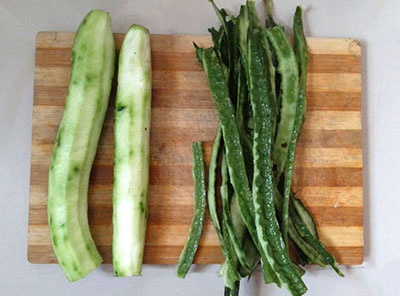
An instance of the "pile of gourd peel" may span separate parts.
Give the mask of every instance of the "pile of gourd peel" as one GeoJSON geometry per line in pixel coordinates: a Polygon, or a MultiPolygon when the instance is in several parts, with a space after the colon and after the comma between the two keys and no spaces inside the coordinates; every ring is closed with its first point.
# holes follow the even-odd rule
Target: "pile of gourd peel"
{"type": "MultiPolygon", "coordinates": [[[[259,19],[254,1],[249,1],[240,7],[239,16],[232,16],[211,2],[222,25],[218,30],[214,28],[209,29],[214,45],[209,48],[201,48],[194,43],[197,57],[204,69],[219,118],[219,123],[209,166],[207,200],[210,216],[217,232],[225,260],[221,266],[220,273],[225,283],[225,295],[238,295],[241,277],[250,277],[260,261],[265,282],[284,286],[293,295],[302,295],[308,290],[302,279],[305,271],[301,266],[312,263],[325,267],[328,263],[342,277],[336,261],[319,240],[317,228],[313,218],[301,200],[296,197],[292,187],[292,178],[296,145],[305,120],[307,67],[309,54],[303,29],[302,8],[297,6],[293,24],[293,46],[283,28],[274,22],[270,0],[265,3],[267,18],[265,25],[259,19]],[[289,255],[289,245],[293,246],[295,258],[293,262],[289,255]],[[217,187],[217,172],[221,173],[222,183],[217,187]],[[222,204],[222,210],[218,210],[218,204],[222,204]],[[217,198],[221,198],[221,203],[217,202],[217,198]]],[[[206,194],[203,163],[202,170],[194,170],[195,188],[195,212],[188,241],[179,261],[178,275],[184,277],[188,271],[198,244],[201,232],[206,194]]],[[[197,154],[202,153],[201,146],[194,154],[194,159],[204,162],[197,154]]]]}

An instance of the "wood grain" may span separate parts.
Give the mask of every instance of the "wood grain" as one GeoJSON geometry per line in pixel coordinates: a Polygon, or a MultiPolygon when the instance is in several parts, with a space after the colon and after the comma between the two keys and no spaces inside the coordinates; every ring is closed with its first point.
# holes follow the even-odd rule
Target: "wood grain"
{"type": "MultiPolygon", "coordinates": [[[[363,260],[363,212],[361,125],[361,52],[359,43],[352,39],[309,38],[310,55],[308,87],[308,107],[306,124],[297,149],[294,178],[295,190],[309,208],[316,220],[322,240],[342,264],[360,264],[363,260]]],[[[158,264],[175,264],[185,241],[192,214],[192,199],[193,183],[191,175],[191,141],[204,140],[205,158],[209,159],[212,142],[216,129],[217,117],[202,68],[197,62],[192,45],[192,40],[203,46],[211,45],[209,36],[183,35],[151,35],[153,79],[151,137],[151,162],[149,200],[149,215],[144,262],[158,264]]],[[[74,33],[64,32],[42,32],[37,34],[33,118],[31,179],[29,219],[28,260],[33,263],[55,263],[56,259],[52,250],[47,223],[47,184],[50,156],[65,102],[70,72],[70,56],[74,33]]],[[[89,217],[92,233],[105,263],[111,263],[112,219],[113,132],[112,111],[115,96],[113,91],[109,110],[107,114],[90,180],[89,197],[89,217]]],[[[217,237],[207,213],[203,234],[195,260],[196,263],[220,263],[222,258],[217,237]]],[[[125,34],[115,34],[118,51],[125,34]]]]}

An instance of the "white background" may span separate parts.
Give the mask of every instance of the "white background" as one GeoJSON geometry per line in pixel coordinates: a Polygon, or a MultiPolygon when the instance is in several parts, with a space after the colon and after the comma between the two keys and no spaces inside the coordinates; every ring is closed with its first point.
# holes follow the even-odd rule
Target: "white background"
{"type": "MultiPolygon", "coordinates": [[[[1,0],[0,5],[0,295],[212,295],[223,295],[223,282],[217,277],[218,265],[196,266],[184,281],[175,277],[175,266],[145,266],[141,277],[131,278],[113,278],[111,265],[103,265],[84,279],[72,284],[67,281],[59,265],[34,265],[27,262],[27,235],[33,87],[35,35],[39,31],[74,31],[86,13],[94,7],[110,11],[114,32],[125,32],[131,23],[137,23],[147,26],[152,33],[179,33],[200,34],[207,33],[207,27],[219,26],[217,18],[207,0],[174,0],[67,1],[43,0],[27,1],[1,0]]],[[[346,278],[339,278],[329,268],[322,270],[316,267],[309,268],[305,280],[309,288],[308,295],[400,295],[397,288],[400,277],[399,227],[400,217],[400,55],[400,0],[320,0],[316,1],[284,0],[275,0],[277,21],[290,28],[296,4],[303,4],[306,8],[306,32],[308,36],[354,37],[360,39],[362,45],[363,89],[363,120],[365,232],[365,263],[361,266],[343,267],[346,278]]],[[[258,272],[249,282],[242,280],[241,295],[289,295],[286,291],[264,285],[258,272]]],[[[217,4],[236,13],[242,1],[217,0],[217,4]]]]}

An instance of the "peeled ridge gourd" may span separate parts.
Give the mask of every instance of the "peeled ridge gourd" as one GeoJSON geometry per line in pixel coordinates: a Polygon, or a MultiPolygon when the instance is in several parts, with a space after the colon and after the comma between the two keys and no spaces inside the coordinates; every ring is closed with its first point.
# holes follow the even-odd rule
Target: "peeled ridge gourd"
{"type": "Polygon", "coordinates": [[[85,276],[98,266],[103,261],[91,236],[88,221],[87,210],[88,206],[87,198],[89,178],[109,100],[115,65],[115,45],[109,13],[99,10],[93,10],[87,14],[79,26],[72,49],[72,68],[67,98],[63,115],[57,135],[51,159],[49,174],[48,201],[48,221],[53,248],[59,263],[70,281],[75,281],[85,276]]]}
{"type": "Polygon", "coordinates": [[[132,25],[126,35],[121,48],[119,59],[118,85],[114,115],[114,176],[113,199],[113,261],[114,273],[118,276],[128,276],[141,274],[147,220],[147,201],[149,178],[149,142],[151,107],[151,66],[150,35],[147,29],[138,25],[132,25]]]}

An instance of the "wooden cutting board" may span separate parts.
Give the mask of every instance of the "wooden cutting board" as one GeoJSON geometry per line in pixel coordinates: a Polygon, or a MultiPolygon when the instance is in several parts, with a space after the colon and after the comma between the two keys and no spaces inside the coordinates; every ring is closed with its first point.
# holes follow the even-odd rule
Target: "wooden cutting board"
{"type": "MultiPolygon", "coordinates": [[[[315,217],[321,239],[342,264],[360,264],[363,260],[363,203],[362,180],[361,111],[361,52],[359,43],[352,39],[308,38],[311,55],[309,65],[307,118],[297,151],[294,178],[295,189],[315,217]]],[[[149,211],[144,262],[158,264],[175,264],[186,239],[192,215],[192,201],[191,142],[197,140],[203,141],[207,161],[209,159],[212,142],[216,132],[217,118],[204,72],[195,57],[192,40],[205,47],[211,44],[209,36],[189,35],[152,35],[153,96],[152,101],[150,189],[148,204],[149,211]]],[[[52,263],[57,262],[52,249],[47,222],[47,190],[49,161],[64,106],[70,73],[70,56],[74,33],[62,32],[42,32],[37,35],[34,92],[28,255],[29,261],[33,263],[52,263]]],[[[113,139],[113,125],[112,114],[115,91],[113,92],[90,179],[89,196],[89,217],[92,233],[105,263],[111,263],[112,221],[113,139]]],[[[216,234],[207,213],[202,237],[194,263],[220,263],[223,259],[216,234]]],[[[118,49],[125,34],[114,34],[118,49]]]]}

